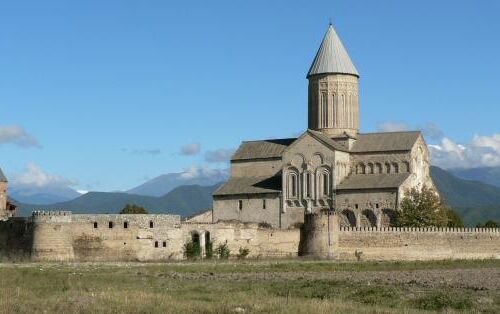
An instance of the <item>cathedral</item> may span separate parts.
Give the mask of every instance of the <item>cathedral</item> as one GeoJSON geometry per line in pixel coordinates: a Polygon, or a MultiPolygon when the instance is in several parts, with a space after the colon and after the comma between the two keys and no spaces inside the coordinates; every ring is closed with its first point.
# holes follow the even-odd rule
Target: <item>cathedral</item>
{"type": "Polygon", "coordinates": [[[332,25],[329,26],[307,75],[308,83],[308,129],[297,138],[271,139],[243,142],[231,158],[231,176],[213,195],[213,221],[234,221],[260,223],[278,228],[293,228],[304,222],[304,213],[313,213],[325,209],[334,210],[339,214],[341,226],[364,227],[384,227],[389,225],[395,210],[399,210],[401,200],[409,188],[434,187],[429,170],[429,151],[420,131],[369,133],[359,133],[358,72],[332,25]]]}

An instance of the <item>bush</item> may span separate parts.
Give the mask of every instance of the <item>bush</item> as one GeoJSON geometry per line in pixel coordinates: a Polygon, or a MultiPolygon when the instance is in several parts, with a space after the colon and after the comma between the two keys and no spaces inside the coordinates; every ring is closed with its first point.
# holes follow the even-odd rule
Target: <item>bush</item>
{"type": "Polygon", "coordinates": [[[458,296],[452,298],[450,295],[440,292],[436,292],[419,298],[415,301],[418,308],[426,310],[437,311],[443,310],[447,308],[457,309],[459,310],[470,309],[473,305],[470,299],[458,296]]]}
{"type": "Polygon", "coordinates": [[[219,244],[215,251],[219,259],[228,259],[230,255],[230,251],[226,243],[223,244],[219,244]]]}
{"type": "Polygon", "coordinates": [[[241,247],[239,249],[238,259],[244,259],[249,255],[250,251],[250,249],[241,247]]]}
{"type": "Polygon", "coordinates": [[[478,223],[476,227],[479,228],[498,228],[499,226],[500,225],[496,222],[492,220],[489,220],[484,223],[485,224],[478,223]]]}
{"type": "Polygon", "coordinates": [[[259,222],[258,225],[259,228],[270,229],[272,229],[272,225],[270,223],[264,222],[259,222]]]}
{"type": "Polygon", "coordinates": [[[206,258],[209,259],[213,258],[213,253],[214,255],[213,248],[213,242],[210,241],[205,244],[205,248],[206,258]]]}
{"type": "Polygon", "coordinates": [[[191,241],[184,245],[184,256],[189,259],[195,259],[201,256],[201,248],[199,244],[200,243],[198,243],[191,241]]]}
{"type": "Polygon", "coordinates": [[[148,211],[143,207],[139,206],[135,204],[126,204],[126,205],[120,212],[120,214],[148,214],[148,211]]]}

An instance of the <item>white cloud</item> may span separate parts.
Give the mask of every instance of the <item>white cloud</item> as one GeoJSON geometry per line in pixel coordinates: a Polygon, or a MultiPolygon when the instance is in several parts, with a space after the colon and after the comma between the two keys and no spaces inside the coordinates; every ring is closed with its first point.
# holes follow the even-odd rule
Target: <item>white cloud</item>
{"type": "Polygon", "coordinates": [[[31,162],[26,165],[26,166],[23,172],[12,175],[12,183],[15,185],[21,185],[41,187],[52,186],[71,186],[77,184],[76,180],[68,179],[56,174],[50,174],[46,172],[39,166],[35,163],[31,162]]]}
{"type": "Polygon", "coordinates": [[[209,162],[210,163],[217,163],[228,162],[235,151],[234,149],[215,149],[217,150],[210,151],[206,151],[205,156],[205,161],[209,162]]]}
{"type": "Polygon", "coordinates": [[[183,155],[187,156],[190,155],[195,155],[199,153],[201,149],[201,145],[198,143],[190,143],[181,147],[180,154],[183,155]]]}
{"type": "Polygon", "coordinates": [[[229,169],[219,169],[211,168],[204,166],[196,166],[194,165],[186,169],[181,173],[181,177],[185,179],[190,179],[203,177],[226,178],[228,177],[229,173],[229,169]]]}
{"type": "Polygon", "coordinates": [[[431,160],[433,164],[444,168],[466,168],[490,166],[500,166],[500,133],[489,136],[475,135],[470,143],[463,144],[459,144],[446,137],[443,138],[439,144],[429,145],[431,156],[431,160]]]}
{"type": "Polygon", "coordinates": [[[9,125],[7,126],[0,126],[0,144],[12,143],[22,147],[40,147],[38,141],[23,128],[17,125],[9,125]]]}
{"type": "Polygon", "coordinates": [[[379,123],[377,128],[379,132],[388,132],[405,131],[409,130],[409,126],[404,122],[391,121],[387,121],[385,122],[379,123]]]}

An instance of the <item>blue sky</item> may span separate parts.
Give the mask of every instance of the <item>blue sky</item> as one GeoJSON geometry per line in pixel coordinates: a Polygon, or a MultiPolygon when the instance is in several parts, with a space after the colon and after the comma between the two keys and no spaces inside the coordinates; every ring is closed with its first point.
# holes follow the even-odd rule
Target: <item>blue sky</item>
{"type": "Polygon", "coordinates": [[[128,189],[162,173],[178,172],[191,167],[222,169],[227,167],[227,155],[243,140],[293,136],[305,129],[307,116],[307,81],[305,76],[331,18],[360,73],[361,131],[366,132],[381,130],[424,128],[435,151],[436,162],[441,165],[500,165],[500,39],[500,1],[240,1],[46,1],[2,1],[0,6],[0,165],[9,178],[26,177],[34,166],[43,180],[58,180],[81,190],[113,190],[128,189]]]}

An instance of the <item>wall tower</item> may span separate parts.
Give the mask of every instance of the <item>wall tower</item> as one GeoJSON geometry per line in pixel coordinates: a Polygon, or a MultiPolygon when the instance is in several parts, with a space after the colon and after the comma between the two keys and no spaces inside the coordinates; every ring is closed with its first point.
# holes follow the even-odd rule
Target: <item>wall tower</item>
{"type": "Polygon", "coordinates": [[[309,81],[308,92],[308,128],[322,132],[331,137],[342,135],[345,133],[352,137],[356,137],[359,130],[358,80],[359,75],[340,39],[336,33],[332,25],[330,24],[307,75],[309,81]]]}

